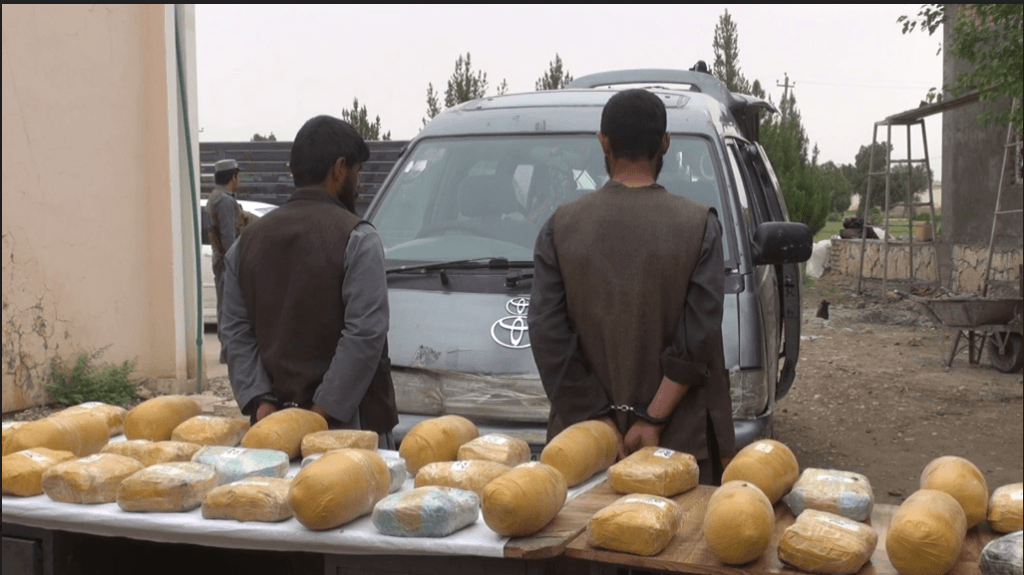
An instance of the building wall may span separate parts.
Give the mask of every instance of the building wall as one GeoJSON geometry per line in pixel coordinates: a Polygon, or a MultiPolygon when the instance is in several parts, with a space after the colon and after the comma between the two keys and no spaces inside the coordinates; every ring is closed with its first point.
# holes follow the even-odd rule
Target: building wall
{"type": "Polygon", "coordinates": [[[188,304],[186,247],[190,238],[181,232],[193,221],[180,210],[182,192],[179,159],[179,110],[176,92],[174,60],[173,9],[166,5],[3,5],[2,211],[3,311],[3,412],[43,403],[51,359],[73,360],[78,353],[104,349],[102,361],[138,360],[135,377],[188,379],[189,359],[186,331],[188,304]]]}

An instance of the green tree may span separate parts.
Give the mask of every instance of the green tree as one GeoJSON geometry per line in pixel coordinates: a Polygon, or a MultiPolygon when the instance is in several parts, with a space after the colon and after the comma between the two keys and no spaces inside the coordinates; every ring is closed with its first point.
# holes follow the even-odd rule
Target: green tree
{"type": "MultiPolygon", "coordinates": [[[[952,86],[944,86],[943,90],[957,96],[974,89],[979,89],[982,102],[994,103],[1010,98],[1016,98],[1019,103],[1024,102],[1024,34],[1021,29],[1024,18],[1024,4],[982,4],[960,5],[955,23],[950,35],[951,43],[947,48],[951,55],[972,65],[972,71],[960,73],[952,86]]],[[[923,4],[916,19],[905,14],[896,21],[903,24],[903,33],[907,34],[917,29],[933,34],[950,19],[944,4],[923,4]]],[[[1024,132],[1024,112],[1019,104],[1011,116],[1009,108],[997,114],[991,108],[978,117],[984,126],[993,121],[1001,125],[1011,121],[1019,132],[1024,132]]],[[[941,94],[936,95],[934,87],[929,94],[929,100],[941,99],[941,94]]]]}
{"type": "Polygon", "coordinates": [[[275,135],[271,132],[268,136],[264,136],[256,132],[252,137],[250,141],[255,142],[276,142],[277,140],[275,135]]]}
{"type": "Polygon", "coordinates": [[[445,106],[449,107],[485,96],[488,86],[487,74],[483,71],[473,72],[471,65],[471,57],[468,51],[464,59],[461,54],[456,61],[454,72],[448,81],[445,96],[445,106]]]}
{"type": "Polygon", "coordinates": [[[845,175],[842,167],[837,165],[833,162],[829,161],[819,167],[822,184],[829,195],[829,212],[842,214],[848,210],[851,204],[853,190],[851,184],[845,175]]]}
{"type": "Polygon", "coordinates": [[[432,83],[428,84],[427,97],[427,116],[421,120],[424,126],[433,118],[440,113],[440,109],[437,92],[433,88],[432,83]]]}
{"type": "Polygon", "coordinates": [[[714,75],[724,82],[732,93],[751,93],[751,86],[741,72],[739,62],[738,29],[727,9],[716,24],[713,42],[714,62],[712,68],[714,75]]]}
{"type": "Polygon", "coordinates": [[[564,66],[563,62],[558,53],[556,53],[555,60],[550,62],[548,70],[536,81],[535,88],[537,91],[548,90],[555,90],[564,89],[569,83],[573,81],[573,77],[564,66]]]}
{"type": "Polygon", "coordinates": [[[390,131],[385,133],[382,128],[379,114],[372,123],[368,118],[368,112],[365,105],[359,106],[358,98],[354,98],[352,110],[342,110],[342,119],[352,124],[364,139],[373,141],[382,140],[386,141],[391,139],[390,131]]]}
{"type": "MultiPolygon", "coordinates": [[[[906,164],[892,164],[890,179],[890,209],[908,200],[907,185],[908,172],[912,174],[911,193],[915,194],[926,189],[929,182],[926,171],[922,165],[915,165],[912,171],[908,171],[906,164]]],[[[861,194],[862,201],[868,189],[868,176],[872,145],[861,146],[855,158],[854,164],[847,174],[853,193],[861,194]]],[[[882,208],[885,202],[885,175],[877,173],[871,177],[871,191],[870,206],[882,208]]],[[[888,151],[892,152],[893,148],[882,142],[875,142],[872,172],[885,172],[888,151]]]]}

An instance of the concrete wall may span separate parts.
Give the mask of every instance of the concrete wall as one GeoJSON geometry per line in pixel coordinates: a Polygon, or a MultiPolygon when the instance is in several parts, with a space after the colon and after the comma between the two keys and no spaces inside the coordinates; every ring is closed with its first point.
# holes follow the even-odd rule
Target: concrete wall
{"type": "MultiPolygon", "coordinates": [[[[860,269],[861,247],[861,239],[833,239],[830,257],[830,265],[833,272],[856,278],[860,269]]],[[[913,267],[915,280],[925,282],[934,282],[938,276],[937,254],[934,244],[917,242],[914,245],[913,267]]],[[[910,253],[909,244],[899,243],[889,243],[888,278],[892,280],[907,280],[911,279],[910,268],[910,253]]],[[[867,240],[864,255],[864,277],[868,278],[883,279],[883,258],[884,248],[882,240],[867,240]]]]}
{"type": "MultiPolygon", "coordinates": [[[[187,174],[181,175],[182,141],[174,45],[174,9],[169,5],[3,5],[2,211],[3,311],[3,412],[43,403],[52,358],[71,360],[79,353],[105,348],[104,361],[138,360],[136,378],[189,378],[188,311],[196,309],[194,287],[189,291],[191,236],[192,216],[183,210],[189,197],[187,174]]],[[[194,36],[185,35],[186,46],[194,46],[194,36]]],[[[185,10],[186,23],[193,15],[185,10]]]]}

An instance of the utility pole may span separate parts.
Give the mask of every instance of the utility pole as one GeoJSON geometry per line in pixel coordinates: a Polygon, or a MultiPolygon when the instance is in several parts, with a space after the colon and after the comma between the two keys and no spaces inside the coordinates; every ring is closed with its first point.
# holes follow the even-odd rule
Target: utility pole
{"type": "Polygon", "coordinates": [[[786,119],[786,112],[788,104],[785,103],[788,101],[789,88],[795,88],[795,82],[791,84],[788,77],[788,73],[784,74],[785,82],[784,84],[779,84],[777,80],[777,87],[784,87],[784,93],[782,101],[780,108],[781,108],[783,117],[782,118],[783,123],[786,119]]]}

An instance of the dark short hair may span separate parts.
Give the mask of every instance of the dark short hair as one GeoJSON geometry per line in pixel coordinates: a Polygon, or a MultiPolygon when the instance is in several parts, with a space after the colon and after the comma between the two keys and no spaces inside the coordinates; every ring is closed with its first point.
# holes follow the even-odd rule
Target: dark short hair
{"type": "Polygon", "coordinates": [[[233,168],[235,169],[221,171],[215,173],[214,177],[216,185],[225,185],[229,183],[240,170],[237,168],[233,168]]]}
{"type": "Polygon", "coordinates": [[[290,167],[296,188],[322,183],[339,157],[344,157],[348,166],[366,162],[369,157],[369,149],[361,136],[351,124],[335,117],[321,115],[308,120],[300,129],[294,139],[290,156],[290,167]]]}
{"type": "Polygon", "coordinates": [[[644,89],[631,89],[619,92],[612,96],[605,105],[602,113],[600,130],[608,141],[613,156],[632,161],[654,158],[660,150],[667,125],[665,105],[658,96],[644,89]]]}

